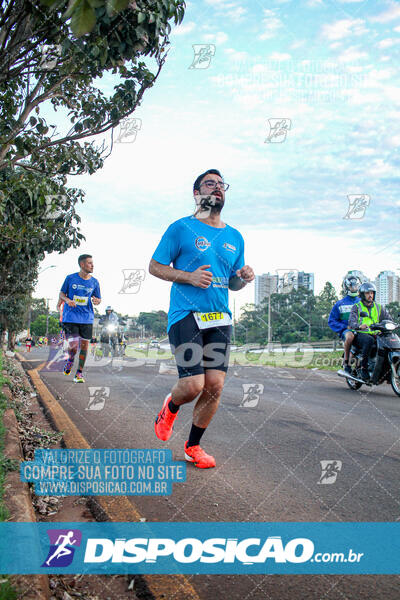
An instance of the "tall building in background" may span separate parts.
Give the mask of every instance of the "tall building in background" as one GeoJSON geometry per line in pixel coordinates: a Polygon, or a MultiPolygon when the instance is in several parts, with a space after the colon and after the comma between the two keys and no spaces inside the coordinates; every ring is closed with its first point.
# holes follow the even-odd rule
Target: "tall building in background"
{"type": "Polygon", "coordinates": [[[257,306],[261,303],[264,298],[268,297],[269,294],[276,293],[278,289],[278,274],[273,274],[268,273],[255,277],[255,305],[257,306]]]}
{"type": "Polygon", "coordinates": [[[313,292],[314,292],[314,273],[308,273],[300,271],[299,273],[298,271],[298,281],[296,290],[300,286],[305,287],[309,290],[313,292]]]}
{"type": "Polygon", "coordinates": [[[314,273],[307,273],[302,271],[281,269],[275,274],[267,273],[256,277],[255,282],[255,305],[258,306],[269,294],[276,293],[288,293],[292,290],[297,289],[302,286],[314,292],[314,273]]]}
{"type": "Polygon", "coordinates": [[[309,273],[301,271],[294,270],[290,271],[278,270],[278,293],[289,293],[293,289],[297,290],[301,287],[304,287],[310,291],[314,292],[314,273],[309,273]]]}
{"type": "Polygon", "coordinates": [[[387,304],[395,301],[400,302],[400,277],[392,271],[381,271],[375,279],[375,283],[377,290],[376,298],[377,302],[385,306],[387,304]]]}

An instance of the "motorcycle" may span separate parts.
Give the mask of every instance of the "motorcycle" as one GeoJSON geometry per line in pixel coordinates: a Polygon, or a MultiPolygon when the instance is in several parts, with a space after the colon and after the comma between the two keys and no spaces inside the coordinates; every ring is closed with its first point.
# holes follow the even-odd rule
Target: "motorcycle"
{"type": "MultiPolygon", "coordinates": [[[[350,375],[343,370],[338,371],[338,375],[345,378],[348,386],[353,390],[358,390],[363,384],[368,386],[379,385],[385,382],[390,383],[395,394],[400,397],[400,337],[394,332],[400,325],[390,320],[383,320],[381,323],[373,324],[372,328],[378,332],[375,336],[376,341],[375,346],[370,355],[368,362],[369,381],[365,381],[360,377],[362,352],[353,344],[350,351],[351,355],[350,366],[352,373],[350,375]]],[[[359,316],[369,316],[362,312],[359,316]]],[[[364,330],[355,330],[361,332],[364,330]]]]}
{"type": "Polygon", "coordinates": [[[114,323],[107,323],[103,328],[100,335],[101,349],[102,356],[108,357],[109,356],[117,356],[121,353],[120,342],[120,337],[118,324],[114,323]]]}

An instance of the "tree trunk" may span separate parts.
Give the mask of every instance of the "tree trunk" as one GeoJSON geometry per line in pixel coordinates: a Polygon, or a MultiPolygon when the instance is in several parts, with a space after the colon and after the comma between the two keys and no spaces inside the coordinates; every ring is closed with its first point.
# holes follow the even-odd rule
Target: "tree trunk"
{"type": "Polygon", "coordinates": [[[10,351],[14,351],[15,349],[16,337],[16,333],[14,332],[9,332],[8,341],[8,348],[10,351]]]}

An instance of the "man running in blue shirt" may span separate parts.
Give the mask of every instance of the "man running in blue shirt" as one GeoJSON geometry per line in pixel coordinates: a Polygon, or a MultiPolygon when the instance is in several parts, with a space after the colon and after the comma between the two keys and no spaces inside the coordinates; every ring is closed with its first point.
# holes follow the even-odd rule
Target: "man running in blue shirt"
{"type": "Polygon", "coordinates": [[[94,269],[92,255],[84,254],[77,259],[81,271],[67,276],[61,288],[59,299],[65,302],[62,317],[63,328],[68,342],[68,358],[64,366],[64,375],[70,375],[79,344],[80,337],[80,347],[78,368],[74,379],[74,383],[84,383],[82,373],[86,358],[89,344],[92,334],[94,315],[93,304],[98,305],[101,301],[100,289],[98,280],[91,275],[94,269]]]}
{"type": "Polygon", "coordinates": [[[177,364],[179,380],[165,399],[162,408],[155,421],[155,432],[158,438],[164,441],[169,439],[180,407],[198,398],[193,411],[193,422],[185,448],[185,458],[199,468],[210,468],[216,465],[214,457],[205,453],[199,445],[201,438],[217,410],[228,366],[232,315],[228,306],[228,289],[239,290],[254,279],[253,269],[244,264],[244,240],[237,230],[222,222],[220,214],[225,202],[225,193],[228,187],[218,170],[210,169],[196,179],[193,189],[197,210],[194,215],[182,218],[172,224],[164,234],[151,260],[149,267],[150,273],[161,279],[172,282],[168,326],[169,339],[177,364]]]}

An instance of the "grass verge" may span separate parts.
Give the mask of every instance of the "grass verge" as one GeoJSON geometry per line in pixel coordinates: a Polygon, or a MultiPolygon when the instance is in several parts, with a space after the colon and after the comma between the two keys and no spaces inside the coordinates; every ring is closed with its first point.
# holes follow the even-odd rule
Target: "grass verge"
{"type": "MultiPolygon", "coordinates": [[[[4,487],[6,475],[10,469],[10,462],[4,455],[5,429],[3,422],[3,415],[7,407],[7,400],[5,396],[1,391],[4,384],[7,383],[7,379],[3,373],[3,355],[0,349],[0,521],[5,521],[8,517],[9,514],[4,502],[4,487]]],[[[10,582],[8,577],[0,575],[0,600],[16,600],[18,596],[17,592],[10,582]]]]}

